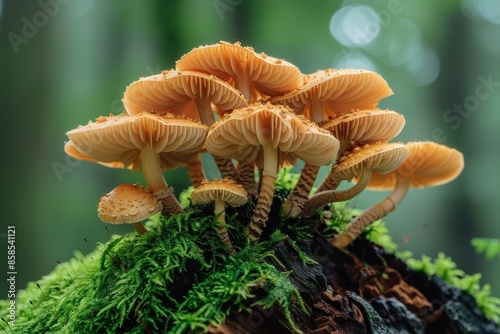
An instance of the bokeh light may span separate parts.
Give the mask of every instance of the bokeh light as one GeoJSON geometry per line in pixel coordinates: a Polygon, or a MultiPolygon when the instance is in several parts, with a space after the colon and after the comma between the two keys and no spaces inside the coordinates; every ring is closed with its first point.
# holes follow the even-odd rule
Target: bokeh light
{"type": "Polygon", "coordinates": [[[330,32],[337,41],[346,46],[364,47],[372,43],[377,37],[380,31],[380,20],[378,15],[371,7],[364,5],[351,5],[340,8],[332,17],[330,23],[330,32]]]}
{"type": "Polygon", "coordinates": [[[462,0],[462,10],[467,17],[472,18],[476,18],[483,19],[495,24],[500,24],[500,1],[496,0],[462,0]]]}

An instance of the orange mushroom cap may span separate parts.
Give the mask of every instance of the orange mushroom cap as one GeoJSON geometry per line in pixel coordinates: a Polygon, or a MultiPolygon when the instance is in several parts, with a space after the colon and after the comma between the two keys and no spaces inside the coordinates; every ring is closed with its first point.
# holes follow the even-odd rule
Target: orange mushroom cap
{"type": "Polygon", "coordinates": [[[129,114],[137,114],[144,111],[159,114],[164,114],[168,113],[185,118],[190,118],[199,121],[201,120],[199,113],[205,112],[196,106],[202,101],[206,101],[212,113],[212,104],[216,108],[221,115],[225,112],[233,109],[242,107],[247,105],[247,101],[239,91],[224,81],[212,75],[204,73],[192,71],[184,71],[168,70],[155,75],[142,78],[130,84],[125,90],[123,99],[124,107],[129,114]]]}
{"type": "Polygon", "coordinates": [[[389,190],[394,188],[398,176],[406,178],[410,178],[410,187],[418,188],[441,185],[450,182],[460,175],[464,167],[464,161],[463,154],[455,149],[437,143],[426,141],[421,142],[410,142],[405,145],[411,152],[410,156],[393,172],[386,174],[372,174],[370,181],[366,189],[373,190],[389,190]]]}
{"type": "Polygon", "coordinates": [[[122,163],[124,168],[133,165],[134,169],[140,170],[140,150],[147,145],[151,145],[154,151],[160,154],[162,169],[172,169],[184,166],[202,149],[208,128],[202,124],[193,121],[171,116],[161,116],[143,113],[137,115],[130,115],[122,114],[117,116],[101,117],[95,121],[72,130],[67,133],[72,143],[82,155],[101,163],[122,163]]]}
{"type": "Polygon", "coordinates": [[[321,127],[329,131],[340,141],[352,141],[358,144],[368,144],[378,142],[388,142],[399,134],[405,125],[405,119],[403,115],[390,110],[372,109],[367,109],[363,110],[353,110],[348,113],[338,115],[330,120],[320,124],[321,127]]]}
{"type": "Polygon", "coordinates": [[[255,103],[247,107],[236,110],[211,127],[207,136],[206,147],[211,153],[226,158],[233,158],[244,163],[250,163],[256,161],[258,165],[262,158],[262,145],[270,145],[280,151],[280,165],[284,162],[290,162],[297,158],[316,166],[326,165],[332,161],[339,147],[338,141],[327,131],[320,128],[316,125],[302,117],[295,115],[288,107],[267,103],[255,103]]]}
{"type": "Polygon", "coordinates": [[[162,204],[155,197],[150,191],[138,184],[121,184],[108,193],[102,196],[98,204],[98,217],[104,222],[113,224],[132,223],[139,222],[157,213],[161,212],[162,208],[162,204]]]}
{"type": "Polygon", "coordinates": [[[176,69],[183,70],[202,71],[216,76],[226,81],[234,86],[242,92],[248,100],[252,102],[266,100],[268,97],[281,95],[291,91],[301,86],[303,81],[302,74],[298,68],[292,64],[284,60],[269,56],[263,53],[256,53],[253,48],[241,46],[238,42],[233,44],[222,41],[220,43],[202,46],[195,48],[180,58],[176,63],[176,69]]]}
{"type": "Polygon", "coordinates": [[[304,85],[298,89],[282,96],[271,98],[269,102],[284,104],[292,108],[295,113],[303,115],[307,118],[317,123],[327,120],[330,117],[334,117],[340,114],[345,113],[352,109],[372,109],[376,107],[380,100],[393,94],[386,81],[377,73],[365,70],[357,69],[328,69],[326,70],[319,70],[311,74],[304,76],[304,85]]]}

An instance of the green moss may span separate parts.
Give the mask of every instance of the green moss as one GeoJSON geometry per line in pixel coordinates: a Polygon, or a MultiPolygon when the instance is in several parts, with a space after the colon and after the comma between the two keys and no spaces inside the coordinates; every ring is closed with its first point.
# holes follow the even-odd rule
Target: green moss
{"type": "Polygon", "coordinates": [[[477,254],[482,254],[484,253],[487,259],[490,260],[496,257],[500,256],[500,240],[492,238],[473,238],[471,241],[472,246],[474,247],[477,254]]]}
{"type": "MultiPolygon", "coordinates": [[[[105,244],[97,245],[96,250],[85,256],[77,252],[70,261],[57,265],[51,273],[18,292],[16,302],[16,325],[13,329],[14,333],[146,333],[166,332],[171,333],[204,332],[211,326],[221,325],[231,312],[247,313],[257,309],[268,309],[278,304],[291,331],[300,332],[293,319],[291,308],[307,313],[300,293],[289,278],[290,271],[280,262],[273,249],[279,242],[286,242],[305,266],[316,262],[303,251],[309,247],[312,228],[299,219],[284,221],[279,212],[279,205],[296,183],[298,176],[282,169],[278,177],[274,206],[270,219],[270,233],[258,245],[251,245],[244,231],[254,208],[253,202],[239,208],[226,208],[226,221],[231,239],[238,254],[233,256],[222,242],[216,225],[212,206],[190,206],[182,213],[166,219],[157,214],[145,223],[150,232],[139,237],[133,233],[122,236],[114,236],[105,244]]],[[[446,281],[470,293],[489,318],[500,322],[500,299],[492,297],[489,285],[479,285],[480,275],[466,275],[447,257],[441,254],[434,260],[423,256],[421,260],[412,259],[410,254],[397,253],[404,257],[413,269],[440,276],[446,281]]],[[[323,231],[325,238],[343,230],[348,222],[360,212],[344,202],[332,204],[328,210],[320,212],[326,225],[323,231]]],[[[397,248],[381,220],[368,228],[363,236],[392,252],[397,248]]],[[[9,300],[0,300],[0,318],[8,319],[9,300]]],[[[189,205],[190,188],[180,196],[185,205],[189,205]]],[[[7,324],[3,322],[3,330],[10,333],[7,324]]]]}
{"type": "Polygon", "coordinates": [[[425,272],[428,276],[437,275],[446,282],[466,292],[474,297],[478,306],[484,313],[487,318],[500,324],[500,298],[492,296],[491,286],[487,284],[481,285],[480,281],[483,276],[479,273],[468,275],[463,271],[457,268],[456,264],[451,258],[440,252],[434,260],[428,256],[424,255],[419,259],[413,259],[411,253],[407,252],[403,254],[399,254],[400,257],[404,257],[409,266],[414,270],[425,272]]]}
{"type": "MultiPolygon", "coordinates": [[[[286,268],[278,268],[266,262],[266,258],[274,256],[272,249],[273,245],[283,240],[294,242],[278,230],[265,241],[256,245],[250,245],[244,234],[245,227],[238,212],[229,210],[227,220],[238,254],[232,257],[220,239],[210,207],[187,208],[184,213],[154,222],[158,217],[146,223],[152,231],[139,237],[134,234],[115,236],[98,250],[86,256],[77,253],[71,261],[58,265],[52,273],[18,293],[15,333],[129,333],[158,332],[167,327],[170,333],[197,332],[204,331],[211,325],[220,325],[231,311],[249,312],[257,306],[268,308],[277,302],[281,305],[292,329],[299,332],[292,319],[289,308],[292,303],[297,303],[298,307],[303,307],[300,295],[288,278],[286,268]],[[259,299],[254,294],[256,289],[262,292],[259,299]]],[[[2,307],[2,317],[6,317],[6,307],[2,307]]],[[[2,301],[2,305],[8,305],[8,301],[2,301]]]]}

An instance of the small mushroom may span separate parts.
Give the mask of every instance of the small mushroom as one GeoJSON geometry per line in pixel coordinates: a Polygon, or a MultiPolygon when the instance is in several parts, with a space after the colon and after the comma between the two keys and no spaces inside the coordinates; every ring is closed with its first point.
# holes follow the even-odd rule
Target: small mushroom
{"type": "Polygon", "coordinates": [[[330,177],[338,184],[343,180],[350,180],[358,176],[359,180],[354,187],[344,190],[338,191],[330,190],[319,192],[314,195],[307,201],[301,214],[303,216],[311,216],[315,210],[333,202],[345,201],[352,198],[364,190],[370,179],[371,173],[379,173],[383,174],[395,170],[410,154],[409,150],[403,143],[380,143],[369,144],[359,147],[355,147],[350,151],[346,151],[344,155],[333,165],[330,177]]]}
{"type": "MultiPolygon", "coordinates": [[[[226,82],[212,75],[193,71],[186,71],[168,70],[155,75],[141,78],[128,86],[124,92],[123,103],[126,111],[130,114],[137,114],[145,111],[157,114],[170,114],[199,121],[208,126],[212,125],[215,120],[213,112],[213,106],[217,110],[220,116],[233,110],[247,105],[247,101],[239,91],[226,82]]],[[[198,186],[202,180],[206,178],[202,167],[199,154],[194,157],[194,161],[186,166],[193,186],[198,186]]],[[[223,177],[237,179],[232,162],[215,157],[213,157],[223,177]]]]}
{"type": "Polygon", "coordinates": [[[244,164],[255,162],[259,169],[262,169],[260,190],[256,207],[249,225],[249,238],[257,243],[266,224],[273,199],[278,169],[287,161],[292,161],[297,158],[305,161],[313,165],[325,165],[331,162],[336,153],[335,145],[336,139],[330,134],[304,118],[296,115],[287,107],[265,103],[255,103],[247,107],[235,110],[230,114],[210,128],[206,141],[206,148],[212,153],[225,158],[233,158],[244,164]]]}
{"type": "Polygon", "coordinates": [[[222,41],[220,43],[198,47],[183,55],[176,63],[176,68],[183,71],[185,70],[200,71],[212,74],[231,84],[240,91],[241,91],[249,102],[255,102],[267,100],[270,96],[276,96],[285,94],[301,86],[303,81],[302,74],[298,68],[292,64],[284,60],[269,56],[263,53],[256,53],[253,48],[241,46],[238,42],[233,44],[222,41]]]}
{"type": "Polygon", "coordinates": [[[428,142],[412,142],[405,144],[412,154],[394,171],[386,174],[373,174],[367,188],[383,190],[384,189],[392,189],[392,191],[385,199],[373,206],[367,209],[361,214],[354,218],[346,227],[346,232],[335,236],[331,242],[338,248],[344,248],[359,236],[368,225],[392,212],[396,207],[404,198],[410,187],[419,188],[444,184],[449,182],[456,178],[461,172],[464,166],[464,162],[462,153],[456,150],[441,144],[426,141],[428,142]]]}
{"type": "Polygon", "coordinates": [[[377,142],[388,142],[397,136],[402,130],[405,124],[405,120],[404,116],[394,111],[378,109],[362,109],[358,110],[353,110],[347,113],[338,115],[327,121],[320,123],[321,127],[331,132],[340,142],[339,154],[345,150],[352,148],[355,144],[360,145],[369,144],[377,142]]]}
{"type": "MultiPolygon", "coordinates": [[[[369,110],[358,110],[339,115],[328,121],[321,124],[321,127],[331,132],[340,142],[340,154],[346,150],[358,145],[370,144],[378,142],[388,142],[399,134],[405,125],[405,121],[404,116],[393,111],[376,109],[369,110]]],[[[328,190],[334,190],[337,185],[335,178],[327,177],[318,188],[317,192],[328,190]]]]}
{"type": "Polygon", "coordinates": [[[218,227],[223,243],[229,248],[232,254],[236,253],[231,243],[225,223],[225,207],[228,205],[235,207],[241,206],[247,202],[248,196],[243,186],[229,179],[223,179],[221,180],[215,180],[208,182],[204,182],[193,191],[191,195],[191,202],[194,204],[208,204],[214,202],[214,215],[217,217],[218,227]]]}
{"type": "Polygon", "coordinates": [[[181,212],[183,208],[173,194],[162,173],[162,169],[172,169],[184,166],[202,149],[207,132],[207,126],[196,122],[171,116],[160,116],[147,113],[142,113],[137,115],[130,115],[122,114],[118,116],[102,117],[96,121],[67,132],[68,136],[79,152],[99,162],[112,163],[121,162],[125,168],[133,165],[133,169],[142,171],[148,187],[158,198],[162,199],[164,214],[172,214],[181,212]]]}
{"type": "Polygon", "coordinates": [[[114,224],[120,224],[127,223],[132,224],[137,233],[141,235],[148,231],[143,225],[142,221],[161,211],[162,205],[151,192],[138,184],[121,184],[108,193],[102,196],[98,204],[98,217],[104,222],[114,224]]]}

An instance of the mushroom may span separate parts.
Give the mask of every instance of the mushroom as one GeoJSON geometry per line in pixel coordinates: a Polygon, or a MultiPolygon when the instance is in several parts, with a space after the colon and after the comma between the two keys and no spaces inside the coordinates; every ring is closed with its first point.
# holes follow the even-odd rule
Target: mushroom
{"type": "MultiPolygon", "coordinates": [[[[360,145],[369,144],[377,142],[388,142],[399,134],[405,125],[405,121],[404,116],[394,111],[375,109],[369,110],[358,110],[339,115],[321,125],[321,127],[331,132],[340,142],[340,147],[339,152],[341,153],[345,150],[353,147],[353,145],[360,145]]],[[[337,180],[328,175],[316,191],[334,190],[338,185],[337,180]]]]}
{"type": "Polygon", "coordinates": [[[449,182],[456,178],[462,172],[464,165],[463,154],[456,150],[443,145],[427,141],[422,142],[410,142],[405,145],[411,152],[409,157],[393,172],[385,174],[373,174],[367,188],[372,189],[392,189],[392,191],[385,199],[373,206],[367,209],[361,214],[354,218],[346,227],[346,232],[335,236],[331,242],[338,248],[344,248],[360,235],[368,225],[392,212],[396,207],[404,198],[410,187],[415,188],[419,188],[444,184],[449,182]]]}
{"type": "Polygon", "coordinates": [[[158,198],[162,200],[164,214],[180,213],[183,209],[173,194],[172,188],[168,185],[162,173],[162,169],[172,169],[184,166],[202,149],[207,132],[207,127],[202,124],[189,120],[171,116],[160,116],[147,113],[142,113],[137,115],[130,115],[122,114],[118,116],[100,117],[95,121],[68,132],[67,134],[74,146],[83,154],[99,162],[110,163],[120,162],[125,167],[133,166],[134,170],[142,170],[145,179],[149,189],[158,198]]]}
{"type": "Polygon", "coordinates": [[[214,202],[214,214],[216,217],[220,234],[223,242],[229,249],[232,254],[236,253],[231,243],[225,223],[225,207],[228,205],[235,207],[241,206],[247,202],[248,196],[243,186],[230,179],[223,179],[221,180],[215,180],[208,182],[204,182],[193,191],[191,195],[191,202],[194,204],[208,204],[214,202]]]}
{"type": "MultiPolygon", "coordinates": [[[[398,113],[388,110],[373,109],[369,110],[353,110],[348,113],[339,115],[328,121],[320,123],[320,127],[329,131],[339,140],[340,144],[339,152],[341,153],[357,144],[359,145],[380,142],[386,142],[395,137],[402,129],[405,123],[404,117],[398,113]]],[[[303,169],[298,181],[296,185],[285,200],[283,212],[287,215],[294,217],[299,214],[308,198],[320,168],[306,165],[303,169]]],[[[316,192],[328,190],[335,190],[338,185],[338,179],[334,178],[329,175],[322,183],[316,192]]]]}
{"type": "Polygon", "coordinates": [[[206,141],[206,148],[212,153],[225,158],[234,158],[244,164],[255,162],[259,169],[262,169],[260,190],[257,203],[249,227],[249,236],[252,241],[257,242],[266,224],[273,199],[276,178],[278,170],[283,163],[297,158],[314,165],[325,165],[331,162],[336,153],[335,143],[339,144],[332,135],[304,118],[296,115],[288,107],[264,103],[255,103],[247,107],[237,109],[210,128],[206,141]]]}
{"type": "Polygon", "coordinates": [[[375,108],[379,101],[393,94],[386,81],[377,73],[365,70],[355,69],[329,69],[325,70],[319,70],[313,73],[304,76],[304,82],[303,86],[287,94],[271,98],[268,102],[275,103],[284,104],[288,106],[297,114],[303,115],[310,120],[316,123],[321,123],[329,118],[348,112],[352,109],[370,109],[375,108]]]}
{"type": "Polygon", "coordinates": [[[363,146],[358,146],[349,151],[345,151],[344,155],[336,161],[332,168],[331,176],[338,184],[343,180],[350,180],[358,176],[359,180],[354,187],[340,191],[330,190],[318,192],[307,201],[301,213],[302,216],[311,216],[315,210],[329,203],[334,202],[345,201],[352,198],[364,190],[370,179],[371,173],[378,173],[382,174],[390,172],[396,169],[410,154],[409,150],[403,143],[385,143],[379,142],[372,144],[367,144],[363,146]]]}
{"type": "MultiPolygon", "coordinates": [[[[298,89],[282,96],[271,98],[270,102],[288,105],[297,114],[303,115],[316,124],[320,124],[329,118],[348,112],[352,109],[364,109],[375,108],[380,100],[392,94],[392,91],[385,80],[377,73],[365,70],[345,69],[339,70],[331,69],[317,71],[304,76],[304,85],[298,89]]],[[[298,181],[285,203],[284,210],[285,215],[293,210],[297,213],[308,198],[319,171],[319,167],[305,164],[298,181]]]]}
{"type": "Polygon", "coordinates": [[[262,53],[256,53],[251,47],[244,47],[238,42],[233,44],[222,41],[216,44],[203,46],[195,48],[180,58],[176,63],[176,69],[183,70],[202,71],[214,75],[231,84],[240,91],[241,91],[249,102],[254,102],[263,101],[272,96],[282,95],[291,91],[301,86],[303,81],[302,74],[298,68],[292,64],[284,60],[275,58],[262,53]]]}
{"type": "Polygon", "coordinates": [[[141,235],[148,232],[141,221],[161,211],[163,206],[150,191],[138,184],[121,184],[108,193],[102,196],[98,204],[98,217],[104,222],[114,224],[118,224],[127,223],[132,224],[137,233],[141,235]]]}
{"type": "MultiPolygon", "coordinates": [[[[155,75],[141,78],[128,86],[124,92],[123,103],[126,111],[130,114],[137,114],[144,111],[159,114],[170,113],[174,115],[199,121],[208,126],[212,125],[215,120],[212,107],[216,108],[220,116],[230,111],[247,105],[247,101],[239,91],[226,82],[212,75],[193,71],[187,71],[167,70],[155,75]]],[[[192,163],[188,164],[187,169],[193,186],[198,186],[202,180],[206,179],[201,163],[199,154],[196,154],[192,163]]],[[[237,179],[232,162],[213,156],[223,177],[237,179]]]]}

